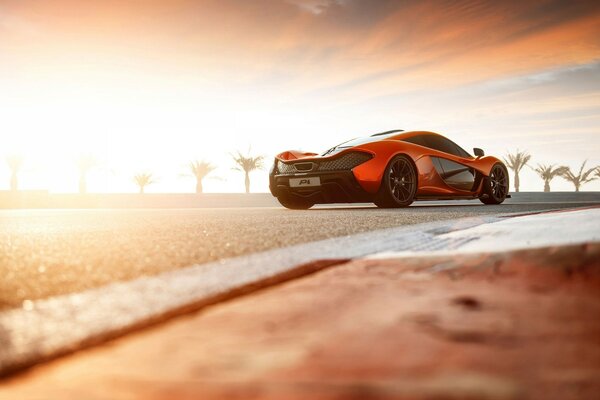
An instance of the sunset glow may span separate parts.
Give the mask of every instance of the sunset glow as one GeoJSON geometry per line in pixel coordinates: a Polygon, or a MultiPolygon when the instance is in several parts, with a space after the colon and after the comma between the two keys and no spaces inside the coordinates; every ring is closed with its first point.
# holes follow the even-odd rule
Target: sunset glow
{"type": "MultiPolygon", "coordinates": [[[[235,170],[229,153],[239,150],[265,155],[268,165],[275,153],[290,149],[321,151],[343,140],[390,129],[421,129],[441,132],[466,148],[482,147],[487,153],[501,155],[518,148],[529,150],[535,163],[565,164],[577,169],[586,158],[590,166],[600,164],[600,3],[596,1],[446,2],[420,2],[329,0],[75,1],[0,0],[0,190],[9,189],[9,172],[4,156],[20,153],[24,159],[20,188],[76,193],[78,178],[76,158],[91,153],[99,163],[89,174],[89,192],[136,192],[133,175],[141,171],[153,172],[158,182],[148,187],[147,192],[192,192],[195,184],[185,168],[192,159],[206,159],[219,167],[204,184],[206,192],[243,191],[243,175],[235,170]]],[[[543,183],[529,169],[522,170],[522,190],[542,190],[543,183]]],[[[267,191],[267,168],[253,174],[252,191],[267,191]]],[[[572,184],[556,178],[552,190],[572,190],[572,184]]],[[[600,180],[586,185],[582,190],[600,190],[600,180]]]]}

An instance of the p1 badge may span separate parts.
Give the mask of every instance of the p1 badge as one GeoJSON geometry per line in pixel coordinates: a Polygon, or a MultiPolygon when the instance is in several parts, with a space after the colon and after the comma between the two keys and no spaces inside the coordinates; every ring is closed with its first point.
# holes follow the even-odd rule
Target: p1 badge
{"type": "Polygon", "coordinates": [[[321,185],[320,181],[320,177],[305,177],[303,178],[291,178],[289,181],[290,188],[291,187],[297,188],[302,187],[312,187],[319,186],[321,185]]]}

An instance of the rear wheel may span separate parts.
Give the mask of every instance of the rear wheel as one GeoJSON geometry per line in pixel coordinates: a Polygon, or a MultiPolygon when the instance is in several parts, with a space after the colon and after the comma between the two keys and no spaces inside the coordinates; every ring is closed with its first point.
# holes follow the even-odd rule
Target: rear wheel
{"type": "Polygon", "coordinates": [[[299,198],[295,198],[283,196],[276,197],[281,205],[289,209],[296,210],[306,210],[310,208],[315,204],[311,201],[305,199],[299,198]]]}
{"type": "Polygon", "coordinates": [[[403,155],[398,155],[392,159],[386,168],[383,176],[380,189],[376,196],[374,202],[378,207],[387,208],[396,208],[409,206],[414,200],[417,188],[417,176],[415,167],[409,158],[403,155]]]}
{"type": "Polygon", "coordinates": [[[508,171],[502,164],[496,163],[491,169],[489,177],[484,178],[482,194],[479,198],[482,203],[490,205],[500,204],[505,200],[508,193],[509,184],[508,171]]]}

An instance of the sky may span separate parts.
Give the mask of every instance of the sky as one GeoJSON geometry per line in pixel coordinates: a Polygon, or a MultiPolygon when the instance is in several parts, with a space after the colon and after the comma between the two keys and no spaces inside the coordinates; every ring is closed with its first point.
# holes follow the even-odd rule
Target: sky
{"type": "MultiPolygon", "coordinates": [[[[0,0],[0,158],[16,153],[24,157],[20,188],[68,192],[78,191],[77,157],[92,155],[98,163],[88,177],[89,192],[136,192],[133,174],[150,171],[157,179],[147,192],[192,192],[196,186],[186,167],[192,159],[205,159],[219,167],[204,183],[206,193],[244,191],[244,175],[234,169],[230,154],[238,150],[265,157],[266,169],[252,173],[252,192],[268,191],[268,167],[276,153],[291,149],[319,152],[348,139],[391,129],[429,130],[444,134],[468,150],[477,146],[498,157],[521,148],[532,155],[531,165],[556,162],[578,170],[585,159],[589,166],[600,165],[600,1],[535,1],[235,0],[0,0]]],[[[521,190],[542,190],[544,184],[527,166],[521,173],[521,190]]],[[[9,169],[0,159],[0,190],[9,189],[9,169]]],[[[572,184],[558,178],[552,182],[552,190],[572,190],[572,184]]],[[[581,190],[600,190],[600,180],[585,185],[581,190]]]]}

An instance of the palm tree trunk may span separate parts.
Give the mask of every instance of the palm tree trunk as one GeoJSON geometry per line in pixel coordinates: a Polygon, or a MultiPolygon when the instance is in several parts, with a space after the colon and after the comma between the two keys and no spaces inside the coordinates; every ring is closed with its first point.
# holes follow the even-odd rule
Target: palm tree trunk
{"type": "Polygon", "coordinates": [[[18,189],[18,178],[16,172],[12,172],[10,181],[10,185],[11,191],[17,191],[18,189]]]}
{"type": "Polygon", "coordinates": [[[520,184],[519,176],[518,172],[515,172],[514,183],[515,188],[515,192],[519,192],[519,188],[520,184]]]}
{"type": "Polygon", "coordinates": [[[575,192],[579,192],[580,188],[580,184],[576,183],[575,184],[575,192]]]}
{"type": "Polygon", "coordinates": [[[245,187],[246,193],[249,193],[250,191],[250,181],[249,174],[246,170],[245,175],[245,187]]]}
{"type": "Polygon", "coordinates": [[[196,193],[198,194],[203,193],[202,179],[198,178],[197,177],[196,189],[196,193]]]}
{"type": "Polygon", "coordinates": [[[139,194],[144,194],[144,185],[140,185],[139,192],[139,194]]]}
{"type": "Polygon", "coordinates": [[[544,188],[544,192],[550,192],[550,188],[549,181],[547,180],[545,180],[544,188]]]}

